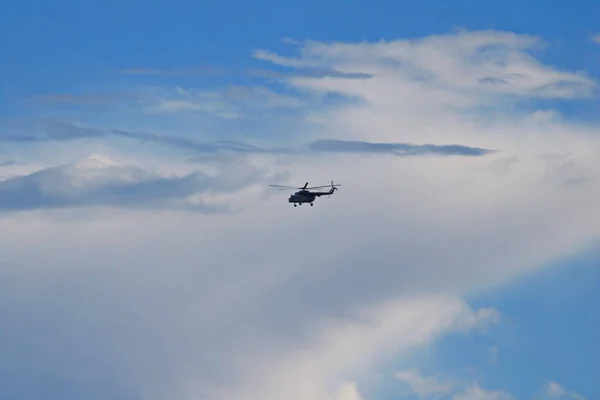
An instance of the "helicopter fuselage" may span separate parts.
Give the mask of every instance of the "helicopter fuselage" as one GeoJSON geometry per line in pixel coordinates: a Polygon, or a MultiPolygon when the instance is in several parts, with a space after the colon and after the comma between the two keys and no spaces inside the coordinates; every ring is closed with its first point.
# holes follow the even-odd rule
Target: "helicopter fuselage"
{"type": "Polygon", "coordinates": [[[311,192],[307,190],[302,190],[295,193],[290,196],[288,200],[289,203],[293,203],[296,207],[296,204],[308,203],[312,204],[317,197],[324,195],[331,195],[334,191],[334,187],[330,191],[326,192],[311,192]]]}
{"type": "Polygon", "coordinates": [[[298,204],[305,203],[313,203],[317,196],[309,191],[306,191],[302,190],[304,191],[299,191],[291,195],[290,194],[289,200],[288,198],[289,203],[300,203],[298,204]]]}

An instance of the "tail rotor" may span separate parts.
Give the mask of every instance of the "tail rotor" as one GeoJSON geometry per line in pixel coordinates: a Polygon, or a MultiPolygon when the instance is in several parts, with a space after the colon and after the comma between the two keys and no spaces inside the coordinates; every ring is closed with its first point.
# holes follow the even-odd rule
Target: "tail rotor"
{"type": "Polygon", "coordinates": [[[339,186],[341,185],[336,185],[334,186],[334,183],[332,179],[331,184],[331,188],[330,192],[329,197],[330,198],[334,191],[337,190],[338,190],[335,186],[339,186]]]}

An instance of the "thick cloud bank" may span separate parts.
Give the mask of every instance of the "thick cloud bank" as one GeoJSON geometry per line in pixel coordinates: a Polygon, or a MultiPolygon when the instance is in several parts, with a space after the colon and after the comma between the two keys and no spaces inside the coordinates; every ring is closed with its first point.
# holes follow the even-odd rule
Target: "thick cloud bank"
{"type": "MultiPolygon", "coordinates": [[[[514,107],[533,99],[576,99],[592,97],[597,86],[589,77],[540,64],[528,51],[539,43],[534,37],[494,32],[463,32],[419,39],[371,43],[299,43],[297,56],[281,56],[264,50],[255,55],[262,60],[293,68],[310,68],[368,75],[369,79],[348,79],[331,74],[290,74],[277,77],[304,100],[332,92],[354,101],[314,109],[300,118],[327,131],[330,141],[313,144],[312,151],[219,153],[186,162],[137,148],[131,162],[91,164],[44,164],[35,169],[6,165],[12,172],[0,184],[0,252],[2,259],[0,290],[2,397],[147,399],[273,400],[277,399],[348,400],[367,398],[363,390],[380,364],[429,344],[441,335],[489,328],[503,320],[493,308],[471,309],[462,296],[505,282],[591,245],[600,235],[600,171],[598,126],[564,120],[556,110],[514,107]],[[291,208],[284,193],[269,190],[267,183],[288,185],[327,184],[331,179],[343,185],[333,196],[318,199],[313,207],[291,208]],[[184,204],[217,205],[237,213],[189,213],[184,204]],[[391,157],[386,154],[408,153],[409,157],[391,157]]],[[[505,399],[507,394],[473,385],[454,397],[505,399]]],[[[124,156],[109,134],[98,136],[109,159],[124,156]]],[[[148,136],[156,144],[190,146],[192,142],[148,136]]],[[[273,148],[290,148],[289,142],[270,140],[273,148]]],[[[305,143],[316,143],[317,135],[307,131],[305,143]]]]}

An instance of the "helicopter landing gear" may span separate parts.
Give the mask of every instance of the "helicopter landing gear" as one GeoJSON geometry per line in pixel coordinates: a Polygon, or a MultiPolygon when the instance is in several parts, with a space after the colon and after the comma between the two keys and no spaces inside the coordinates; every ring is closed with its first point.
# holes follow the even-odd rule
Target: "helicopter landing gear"
{"type": "Polygon", "coordinates": [[[294,203],[294,207],[297,207],[297,204],[294,203]]]}
{"type": "Polygon", "coordinates": [[[311,206],[313,206],[313,203],[310,203],[311,206]]]}

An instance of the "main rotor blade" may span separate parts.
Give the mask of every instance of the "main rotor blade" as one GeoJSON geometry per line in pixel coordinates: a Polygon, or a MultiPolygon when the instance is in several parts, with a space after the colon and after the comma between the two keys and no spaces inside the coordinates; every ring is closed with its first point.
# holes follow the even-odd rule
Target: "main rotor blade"
{"type": "Polygon", "coordinates": [[[333,186],[333,187],[338,186],[342,186],[338,184],[334,184],[336,185],[328,185],[321,186],[309,187],[305,189],[309,189],[326,188],[331,188],[333,186]]]}
{"type": "Polygon", "coordinates": [[[302,187],[280,186],[282,185],[269,185],[267,186],[277,188],[286,189],[299,189],[297,190],[303,189],[307,190],[311,189],[328,188],[338,186],[342,186],[339,184],[335,184],[333,185],[326,185],[320,186],[306,187],[306,185],[302,187]]]}
{"type": "Polygon", "coordinates": [[[288,186],[272,185],[268,185],[268,186],[277,188],[294,189],[301,189],[303,188],[295,187],[288,186]]]}

